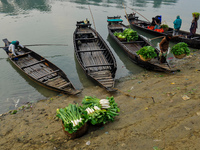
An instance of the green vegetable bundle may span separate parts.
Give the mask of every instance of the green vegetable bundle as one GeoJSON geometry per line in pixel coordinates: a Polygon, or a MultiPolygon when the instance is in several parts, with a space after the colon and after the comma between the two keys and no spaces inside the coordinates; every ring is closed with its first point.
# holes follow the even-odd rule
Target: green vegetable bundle
{"type": "Polygon", "coordinates": [[[95,97],[87,96],[86,95],[82,102],[83,106],[82,107],[83,113],[84,118],[90,122],[90,123],[94,125],[103,123],[104,124],[109,121],[114,121],[114,117],[117,115],[119,115],[118,113],[120,110],[117,105],[113,97],[108,97],[105,99],[99,99],[95,97]]]}
{"type": "Polygon", "coordinates": [[[80,128],[86,123],[86,121],[82,116],[81,110],[79,106],[78,105],[74,105],[70,104],[68,107],[57,109],[57,114],[56,116],[60,118],[62,121],[65,128],[65,131],[69,132],[71,134],[75,132],[80,128]]]}
{"type": "Polygon", "coordinates": [[[126,29],[122,32],[124,33],[120,32],[114,32],[114,36],[119,37],[117,38],[127,39],[128,43],[130,41],[134,41],[138,40],[138,36],[137,32],[129,28],[126,29]]]}
{"type": "Polygon", "coordinates": [[[123,34],[125,35],[128,42],[130,41],[134,41],[138,40],[138,36],[137,32],[129,28],[128,28],[124,30],[123,34]]]}
{"type": "Polygon", "coordinates": [[[200,13],[196,12],[193,12],[192,14],[195,18],[199,18],[200,13]]]}
{"type": "Polygon", "coordinates": [[[155,48],[154,48],[151,46],[145,46],[143,47],[135,53],[139,54],[137,55],[140,55],[146,59],[150,58],[154,58],[157,57],[157,53],[155,52],[155,48]]]}
{"type": "Polygon", "coordinates": [[[165,29],[163,28],[169,28],[168,25],[164,24],[162,24],[161,27],[161,28],[165,29]]]}
{"type": "Polygon", "coordinates": [[[190,53],[190,49],[189,49],[187,44],[183,42],[180,42],[178,43],[172,47],[171,52],[175,55],[179,55],[184,54],[189,55],[190,53]]]}
{"type": "Polygon", "coordinates": [[[126,39],[126,35],[125,37],[124,34],[121,32],[114,32],[114,35],[119,38],[124,39],[126,39]]]}

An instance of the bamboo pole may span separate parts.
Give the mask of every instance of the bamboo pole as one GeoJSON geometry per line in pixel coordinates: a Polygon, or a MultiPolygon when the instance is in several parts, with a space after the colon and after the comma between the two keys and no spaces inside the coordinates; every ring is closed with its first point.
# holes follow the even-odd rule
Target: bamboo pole
{"type": "Polygon", "coordinates": [[[134,11],[140,15],[149,22],[150,22],[148,19],[141,14],[135,10],[127,6],[128,8],[134,11]]]}
{"type": "Polygon", "coordinates": [[[156,39],[166,37],[164,36],[158,36],[160,37],[156,37],[148,40],[151,40],[149,41],[156,39]]]}
{"type": "Polygon", "coordinates": [[[128,19],[128,17],[124,4],[122,3],[125,11],[126,17],[127,20],[129,24],[129,29],[131,27],[130,23],[128,19]]]}
{"type": "Polygon", "coordinates": [[[95,31],[96,31],[95,23],[94,20],[92,12],[89,5],[88,5],[92,18],[95,31]]]}

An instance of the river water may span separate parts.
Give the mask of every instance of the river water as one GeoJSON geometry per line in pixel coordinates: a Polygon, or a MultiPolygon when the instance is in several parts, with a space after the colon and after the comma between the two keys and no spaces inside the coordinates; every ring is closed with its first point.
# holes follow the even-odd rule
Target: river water
{"type": "MultiPolygon", "coordinates": [[[[74,53],[73,41],[72,37],[76,26],[76,21],[80,21],[88,18],[96,29],[104,39],[111,49],[116,59],[118,68],[116,75],[116,79],[132,74],[136,74],[144,70],[132,63],[123,52],[108,35],[106,18],[109,16],[121,15],[125,25],[129,25],[124,17],[125,13],[124,6],[128,6],[126,9],[127,14],[132,12],[131,7],[150,20],[154,16],[161,15],[164,22],[173,27],[173,22],[177,15],[180,15],[183,21],[182,28],[180,29],[189,31],[192,18],[192,12],[199,12],[200,1],[194,0],[113,0],[42,0],[1,0],[0,5],[0,18],[1,20],[0,39],[6,38],[11,41],[14,40],[19,40],[22,45],[37,44],[66,44],[69,46],[36,46],[28,47],[41,55],[55,64],[65,72],[70,80],[78,90],[90,86],[96,86],[97,84],[88,79],[77,62],[74,53]]],[[[1,49],[0,54],[0,113],[3,113],[20,106],[28,102],[33,102],[59,94],[44,88],[36,84],[22,73],[8,61],[6,53],[1,49]]],[[[148,38],[154,38],[150,35],[139,31],[138,32],[148,38]]],[[[152,41],[155,46],[157,46],[160,39],[152,41]]],[[[0,47],[4,46],[3,42],[0,42],[0,47]]],[[[199,33],[200,29],[196,31],[199,33]]]]}

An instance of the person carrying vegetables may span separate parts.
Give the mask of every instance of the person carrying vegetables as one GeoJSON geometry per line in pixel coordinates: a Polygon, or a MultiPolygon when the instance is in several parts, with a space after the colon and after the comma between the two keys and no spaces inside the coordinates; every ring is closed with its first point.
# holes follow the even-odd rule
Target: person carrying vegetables
{"type": "Polygon", "coordinates": [[[181,20],[179,14],[176,19],[173,23],[174,24],[174,28],[173,35],[178,35],[179,33],[180,27],[181,29],[182,19],[181,20]]]}
{"type": "Polygon", "coordinates": [[[169,41],[173,38],[172,37],[171,35],[166,35],[161,41],[159,45],[160,49],[160,55],[159,53],[160,63],[165,63],[166,61],[167,54],[169,45],[169,41]]]}
{"type": "Polygon", "coordinates": [[[187,38],[191,38],[194,37],[194,36],[196,32],[197,27],[198,29],[198,23],[197,22],[199,18],[199,13],[195,13],[197,12],[193,13],[193,18],[190,29],[190,33],[187,37],[187,38]]]}

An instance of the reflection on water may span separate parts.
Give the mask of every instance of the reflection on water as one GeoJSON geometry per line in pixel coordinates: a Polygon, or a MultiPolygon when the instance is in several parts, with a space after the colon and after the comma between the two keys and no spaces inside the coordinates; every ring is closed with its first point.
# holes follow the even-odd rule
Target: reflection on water
{"type": "MultiPolygon", "coordinates": [[[[47,12],[51,11],[51,3],[47,0],[14,0],[16,1],[8,0],[1,0],[0,5],[0,11],[1,13],[5,13],[10,15],[14,15],[26,13],[31,10],[38,10],[42,12],[47,12]]],[[[58,0],[56,1],[69,2],[74,3],[82,5],[90,5],[108,7],[112,7],[123,8],[123,6],[122,4],[129,6],[146,7],[150,4],[153,4],[153,8],[158,8],[162,6],[160,5],[173,5],[178,2],[176,1],[178,0],[133,0],[126,2],[128,1],[122,0],[87,0],[89,1],[82,0],[58,0]]],[[[78,7],[81,9],[86,9],[83,7],[78,7]]]]}
{"type": "Polygon", "coordinates": [[[153,8],[160,8],[162,4],[163,5],[173,5],[178,2],[176,1],[178,0],[132,0],[130,3],[131,6],[143,7],[147,7],[149,4],[153,4],[153,8]]]}
{"type": "Polygon", "coordinates": [[[35,9],[40,11],[44,11],[46,12],[52,10],[49,8],[51,8],[47,1],[48,0],[14,0],[16,1],[8,0],[1,0],[0,7],[0,12],[2,13],[6,13],[10,15],[15,15],[19,14],[24,13],[24,11],[32,10],[35,9]]]}

